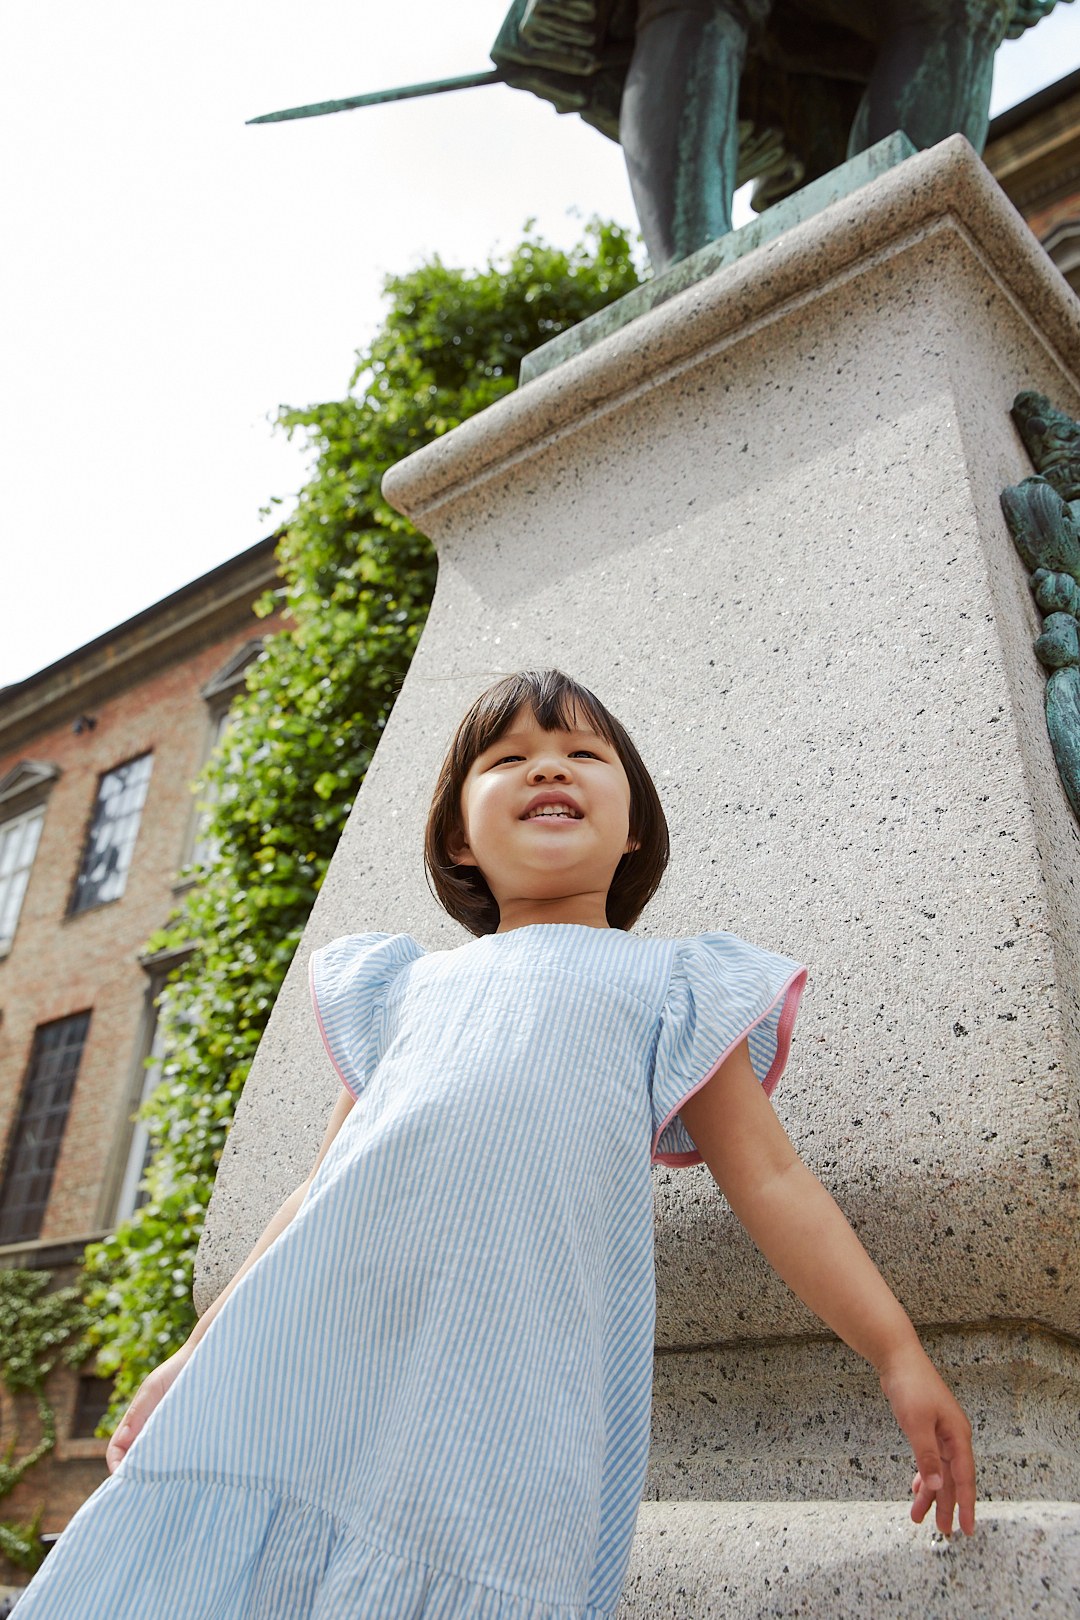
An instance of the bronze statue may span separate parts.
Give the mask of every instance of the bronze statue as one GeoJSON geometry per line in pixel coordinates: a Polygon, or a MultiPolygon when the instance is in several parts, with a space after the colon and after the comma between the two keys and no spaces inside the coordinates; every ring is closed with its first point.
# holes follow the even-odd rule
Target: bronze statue
{"type": "Polygon", "coordinates": [[[1049,672],[1044,701],[1047,726],[1059,773],[1075,814],[1080,821],[1080,523],[1080,425],[1036,391],[1025,391],[1015,397],[1012,414],[1037,474],[1004,491],[1000,499],[1013,540],[1029,574],[1029,583],[1044,617],[1041,632],[1034,645],[1036,656],[1049,672]]]}
{"type": "Polygon", "coordinates": [[[562,111],[576,111],[624,147],[633,195],[653,267],[658,271],[731,230],[731,197],[737,185],[756,176],[754,204],[760,209],[901,128],[920,149],[959,131],[980,151],[986,135],[994,56],[1004,38],[1017,36],[1053,9],[1052,0],[691,0],[514,0],[491,54],[505,81],[541,95],[562,111]]]}
{"type": "Polygon", "coordinates": [[[732,192],[747,179],[755,179],[754,206],[761,209],[901,128],[920,149],[960,131],[981,151],[986,135],[994,56],[1005,37],[1016,37],[1053,10],[1054,0],[674,0],[514,0],[492,49],[493,71],[287,110],[251,122],[274,121],[500,81],[533,91],[564,112],[574,111],[623,146],[638,215],[654,270],[659,271],[730,231],[732,192]]]}

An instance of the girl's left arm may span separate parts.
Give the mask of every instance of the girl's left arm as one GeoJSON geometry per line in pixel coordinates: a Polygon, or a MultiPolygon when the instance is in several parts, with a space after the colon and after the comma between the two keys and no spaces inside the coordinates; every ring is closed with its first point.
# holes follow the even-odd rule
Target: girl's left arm
{"type": "Polygon", "coordinates": [[[923,1350],[911,1320],[895,1298],[831,1196],[798,1157],[754,1073],[745,1039],[728,1057],[712,1079],[680,1107],[681,1118],[733,1210],[774,1270],[836,1334],[872,1363],[917,1461],[912,1518],[920,1523],[935,1500],[937,1528],[949,1535],[957,1503],[961,1529],[974,1533],[975,1474],[969,1421],[923,1350]]]}

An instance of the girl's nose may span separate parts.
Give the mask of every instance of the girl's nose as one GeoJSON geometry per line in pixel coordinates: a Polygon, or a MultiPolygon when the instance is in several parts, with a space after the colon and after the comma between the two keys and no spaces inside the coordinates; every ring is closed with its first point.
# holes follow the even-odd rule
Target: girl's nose
{"type": "Polygon", "coordinates": [[[530,767],[529,776],[529,781],[564,780],[568,778],[569,772],[564,763],[551,760],[546,761],[538,760],[530,767]]]}

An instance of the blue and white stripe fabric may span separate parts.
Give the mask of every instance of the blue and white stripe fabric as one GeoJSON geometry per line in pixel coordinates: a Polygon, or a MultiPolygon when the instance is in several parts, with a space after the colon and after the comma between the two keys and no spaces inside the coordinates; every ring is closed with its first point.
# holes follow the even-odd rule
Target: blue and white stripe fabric
{"type": "Polygon", "coordinates": [[[357,1098],[295,1219],[241,1282],[120,1467],[76,1516],[21,1602],[18,1620],[162,1620],[181,1614],[223,1620],[609,1620],[622,1587],[648,1450],[655,1307],[650,1162],[693,1163],[698,1157],[676,1111],[745,1035],[757,1076],[771,1089],[784,1065],[805,968],[723,932],[670,942],[577,925],[536,924],[431,954],[407,936],[361,935],[338,940],[313,956],[312,982],[319,1027],[342,1081],[357,1098]]]}

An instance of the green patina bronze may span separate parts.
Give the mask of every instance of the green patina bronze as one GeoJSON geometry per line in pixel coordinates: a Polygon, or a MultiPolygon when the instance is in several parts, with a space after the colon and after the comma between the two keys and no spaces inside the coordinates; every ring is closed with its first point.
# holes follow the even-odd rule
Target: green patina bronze
{"type": "Polygon", "coordinates": [[[1042,395],[1026,390],[1015,398],[1012,414],[1033,463],[1041,474],[1067,503],[1080,499],[1080,428],[1074,420],[1055,407],[1042,395]]]}
{"type": "Polygon", "coordinates": [[[1048,730],[1059,772],[1075,813],[1080,820],[1080,425],[1039,394],[1028,390],[1015,397],[1012,414],[1038,475],[1006,489],[1001,498],[1006,520],[1019,553],[1030,573],[1029,583],[1045,618],[1034,648],[1038,659],[1049,671],[1045,701],[1048,730]]]}
{"type": "Polygon", "coordinates": [[[1017,548],[1030,571],[1045,570],[1075,574],[1080,561],[1080,541],[1069,506],[1046,478],[1039,476],[1024,480],[1020,485],[1007,488],[1002,495],[1002,505],[1017,548]]]}
{"type": "Polygon", "coordinates": [[[1052,9],[1053,0],[823,0],[514,0],[491,54],[507,82],[541,95],[562,111],[574,111],[623,145],[635,201],[654,269],[666,268],[731,230],[731,198],[738,183],[756,177],[754,207],[759,211],[900,129],[921,149],[959,131],[980,151],[986,135],[994,55],[1004,38],[1020,34],[1052,9]]]}
{"type": "Polygon", "coordinates": [[[246,124],[272,123],[319,116],[363,107],[428,96],[504,82],[502,75],[496,68],[473,74],[397,87],[334,100],[290,108],[251,118],[246,124]]]}
{"type": "Polygon", "coordinates": [[[985,139],[995,51],[1006,37],[1017,37],[1053,9],[1054,0],[775,0],[513,0],[491,52],[496,71],[287,109],[249,122],[272,122],[496,82],[531,91],[564,112],[576,113],[624,147],[635,204],[654,270],[660,272],[730,232],[732,192],[745,181],[755,179],[754,206],[759,212],[900,130],[920,149],[960,131],[980,150],[985,139]]]}

